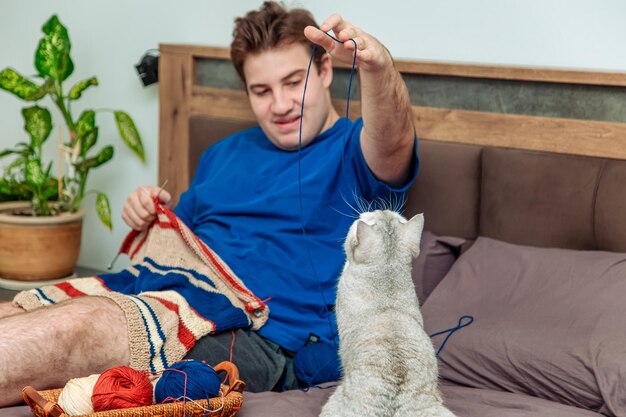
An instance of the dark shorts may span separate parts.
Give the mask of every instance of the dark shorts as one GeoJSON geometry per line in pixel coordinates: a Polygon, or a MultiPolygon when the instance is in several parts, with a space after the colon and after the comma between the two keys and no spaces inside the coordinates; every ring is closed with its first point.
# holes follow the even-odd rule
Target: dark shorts
{"type": "MultiPolygon", "coordinates": [[[[256,332],[239,329],[234,332],[234,344],[232,361],[238,368],[240,375],[240,379],[246,383],[246,390],[250,392],[279,391],[299,388],[294,372],[291,356],[278,345],[260,336],[256,332]]],[[[201,360],[212,366],[224,361],[229,361],[231,345],[233,341],[233,332],[230,331],[216,335],[208,335],[197,341],[195,345],[184,358],[201,360]]]]}

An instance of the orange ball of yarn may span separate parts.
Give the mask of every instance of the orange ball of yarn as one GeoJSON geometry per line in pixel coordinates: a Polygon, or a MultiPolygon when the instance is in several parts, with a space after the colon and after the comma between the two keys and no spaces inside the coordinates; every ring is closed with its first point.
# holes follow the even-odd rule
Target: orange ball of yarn
{"type": "Polygon", "coordinates": [[[132,368],[125,366],[117,366],[109,369],[102,373],[98,379],[93,389],[92,400],[94,411],[104,411],[113,409],[117,409],[150,405],[153,403],[153,388],[146,371],[138,371],[132,368]]]}

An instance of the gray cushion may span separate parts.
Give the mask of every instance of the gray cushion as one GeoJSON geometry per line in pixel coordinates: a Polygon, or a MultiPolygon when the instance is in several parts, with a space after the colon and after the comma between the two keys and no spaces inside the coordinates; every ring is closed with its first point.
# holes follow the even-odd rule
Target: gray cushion
{"type": "Polygon", "coordinates": [[[424,231],[420,243],[420,254],[413,262],[412,276],[418,298],[421,305],[448,272],[457,258],[460,251],[461,246],[465,243],[465,239],[454,237],[438,236],[428,231],[424,231]]]}
{"type": "MultiPolygon", "coordinates": [[[[422,309],[428,334],[455,326],[461,315],[472,315],[475,319],[473,324],[455,333],[449,340],[440,355],[440,373],[443,378],[465,386],[526,394],[611,415],[626,415],[626,332],[624,328],[626,285],[626,254],[596,251],[582,251],[538,248],[515,245],[481,237],[457,261],[449,273],[431,294],[422,309]]],[[[444,338],[440,336],[433,339],[437,348],[444,338]]]]}

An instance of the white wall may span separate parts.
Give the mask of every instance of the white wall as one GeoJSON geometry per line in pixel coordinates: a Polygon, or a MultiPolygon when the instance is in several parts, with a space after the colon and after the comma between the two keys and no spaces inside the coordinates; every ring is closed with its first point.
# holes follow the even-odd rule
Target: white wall
{"type": "MultiPolygon", "coordinates": [[[[127,231],[120,218],[121,209],[127,195],[140,184],[154,184],[157,179],[158,141],[158,85],[143,88],[133,68],[145,51],[162,43],[194,43],[229,46],[233,18],[260,4],[260,0],[237,1],[193,0],[2,0],[0,11],[0,69],[10,66],[25,74],[34,74],[33,54],[41,34],[40,27],[55,12],[70,31],[72,54],[76,68],[71,83],[96,74],[101,86],[87,92],[74,108],[76,116],[86,107],[123,109],[130,113],[142,135],[147,152],[147,163],[143,166],[121,146],[116,146],[116,155],[111,163],[91,172],[89,188],[107,192],[111,201],[114,219],[114,232],[110,233],[99,224],[94,212],[92,198],[84,201],[88,212],[79,264],[103,269],[116,252],[127,231]]],[[[626,15],[626,3],[622,0],[472,0],[386,0],[345,0],[340,2],[327,0],[301,0],[287,3],[309,8],[320,22],[335,11],[376,36],[399,58],[555,67],[626,70],[626,26],[623,22],[626,15]]],[[[25,104],[0,90],[0,150],[26,138],[22,128],[20,109],[25,104]]],[[[99,145],[110,144],[120,145],[111,114],[100,114],[98,120],[100,127],[99,145]]],[[[53,156],[56,131],[48,146],[48,153],[53,156]]]]}

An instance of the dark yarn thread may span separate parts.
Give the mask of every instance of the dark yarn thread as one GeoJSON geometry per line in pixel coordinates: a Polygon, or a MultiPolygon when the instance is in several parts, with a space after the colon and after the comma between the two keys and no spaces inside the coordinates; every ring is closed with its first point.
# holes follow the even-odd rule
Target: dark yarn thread
{"type": "Polygon", "coordinates": [[[468,326],[473,323],[475,317],[468,315],[464,315],[460,317],[460,318],[456,326],[436,333],[430,335],[431,338],[443,334],[447,333],[446,337],[440,346],[436,354],[438,358],[441,351],[442,351],[448,340],[455,332],[463,328],[468,326]],[[464,323],[463,320],[469,320],[464,323]]]}
{"type": "MultiPolygon", "coordinates": [[[[328,305],[326,298],[322,290],[320,282],[312,257],[307,238],[304,222],[302,194],[301,151],[302,147],[302,129],[304,113],[304,106],[309,76],[316,48],[315,43],[312,47],[309,63],[307,69],[302,98],[300,114],[298,153],[298,179],[299,201],[301,230],[306,243],[306,248],[310,265],[316,280],[319,291],[323,300],[323,305],[328,305]]],[[[341,163],[343,168],[344,157],[345,139],[349,120],[348,120],[350,96],[352,81],[356,65],[357,45],[355,39],[348,39],[354,43],[354,52],[351,73],[350,73],[348,90],[346,108],[346,117],[345,126],[342,138],[342,154],[341,163]]],[[[333,343],[337,350],[335,333],[329,314],[327,316],[333,343]]],[[[343,43],[328,33],[324,33],[338,43],[343,43]]]]}

